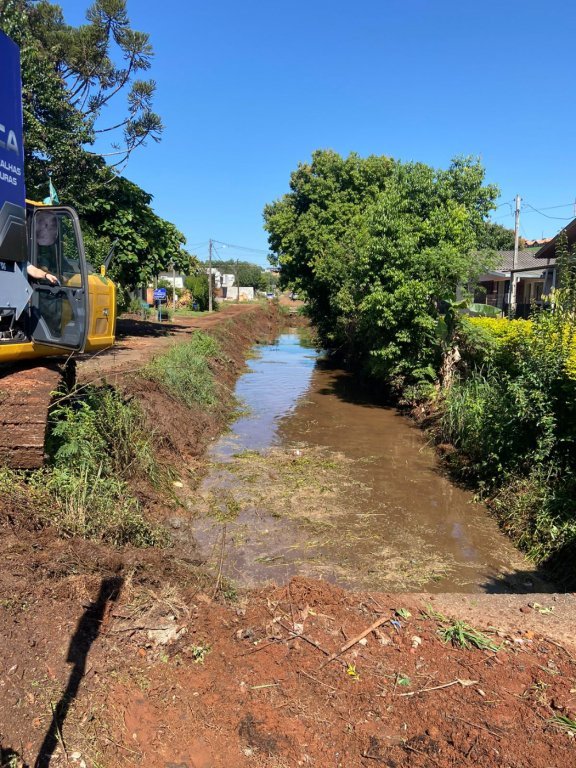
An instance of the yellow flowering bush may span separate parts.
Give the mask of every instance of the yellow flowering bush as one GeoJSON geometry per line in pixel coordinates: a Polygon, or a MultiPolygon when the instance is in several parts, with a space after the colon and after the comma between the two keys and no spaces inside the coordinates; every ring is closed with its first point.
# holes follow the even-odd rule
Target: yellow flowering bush
{"type": "MultiPolygon", "coordinates": [[[[479,329],[489,338],[493,345],[499,362],[503,362],[503,356],[508,355],[513,357],[521,352],[542,357],[539,349],[541,338],[536,339],[534,332],[534,323],[530,320],[510,320],[506,318],[471,317],[464,320],[464,327],[479,329]]],[[[572,327],[567,324],[561,331],[550,328],[548,337],[549,347],[554,346],[558,349],[563,349],[565,358],[564,368],[567,378],[576,382],[576,333],[572,327]]]]}

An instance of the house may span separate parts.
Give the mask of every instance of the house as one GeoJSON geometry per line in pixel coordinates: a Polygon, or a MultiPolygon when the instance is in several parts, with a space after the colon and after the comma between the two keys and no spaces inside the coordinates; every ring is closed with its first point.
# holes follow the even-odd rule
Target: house
{"type": "Polygon", "coordinates": [[[165,281],[169,283],[177,289],[181,289],[184,287],[184,283],[185,275],[171,272],[161,272],[158,276],[158,281],[165,281]]]}
{"type": "Polygon", "coordinates": [[[254,292],[254,288],[251,286],[237,288],[239,287],[223,287],[223,294],[222,298],[227,301],[253,301],[255,297],[254,292]]]}
{"type": "Polygon", "coordinates": [[[576,217],[554,237],[541,246],[536,254],[537,261],[550,260],[555,261],[556,253],[556,245],[560,235],[565,234],[567,238],[568,247],[570,248],[576,244],[576,217]]]}
{"type": "Polygon", "coordinates": [[[518,252],[515,266],[513,251],[499,251],[497,265],[479,277],[474,298],[475,302],[487,304],[500,308],[504,315],[508,313],[510,298],[510,289],[511,273],[516,277],[516,317],[528,317],[533,305],[542,306],[544,298],[555,285],[555,258],[553,250],[545,252],[544,257],[539,254],[551,245],[547,242],[541,249],[529,248],[518,252]]]}

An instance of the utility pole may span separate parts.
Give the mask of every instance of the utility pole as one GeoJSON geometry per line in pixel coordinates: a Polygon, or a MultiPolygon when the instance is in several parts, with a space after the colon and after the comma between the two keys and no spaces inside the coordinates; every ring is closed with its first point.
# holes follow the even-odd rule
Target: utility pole
{"type": "Polygon", "coordinates": [[[514,240],[514,248],[512,266],[510,277],[510,292],[509,315],[512,319],[515,315],[516,309],[516,293],[517,284],[515,271],[517,267],[519,244],[519,224],[521,197],[516,194],[515,203],[515,217],[514,240]]]}
{"type": "Polygon", "coordinates": [[[213,307],[212,286],[212,239],[209,239],[209,263],[208,286],[208,311],[212,312],[213,307]]]}
{"type": "Polygon", "coordinates": [[[237,258],[236,263],[235,277],[237,285],[237,292],[236,303],[239,303],[240,297],[240,285],[238,277],[238,271],[239,261],[237,258]]]}

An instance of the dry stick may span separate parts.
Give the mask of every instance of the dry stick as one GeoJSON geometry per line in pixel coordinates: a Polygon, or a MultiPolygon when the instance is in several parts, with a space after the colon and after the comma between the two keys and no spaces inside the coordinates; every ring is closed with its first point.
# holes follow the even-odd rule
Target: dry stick
{"type": "MultiPolygon", "coordinates": [[[[456,680],[443,684],[437,686],[420,689],[419,690],[400,694],[399,695],[404,697],[416,695],[420,693],[430,691],[437,690],[449,687],[459,683],[461,684],[461,679],[456,679],[456,680]]],[[[479,681],[470,681],[467,685],[477,684],[479,681]]]]}
{"type": "Polygon", "coordinates": [[[385,762],[386,758],[375,755],[368,754],[367,752],[362,752],[361,755],[362,758],[370,759],[375,760],[381,762],[385,762]]]}
{"type": "Polygon", "coordinates": [[[295,623],[294,612],[291,594],[290,587],[290,583],[288,582],[287,586],[287,590],[289,601],[290,610],[292,622],[293,629],[295,630],[295,623]]]}
{"type": "Polygon", "coordinates": [[[284,624],[282,622],[278,622],[281,627],[287,631],[292,635],[292,639],[299,638],[305,641],[310,644],[317,649],[321,651],[324,655],[329,656],[329,652],[320,646],[319,644],[307,637],[303,634],[297,634],[292,630],[284,624]]]}
{"type": "Polygon", "coordinates": [[[320,667],[321,669],[334,660],[343,653],[349,649],[373,631],[391,619],[389,618],[384,618],[380,617],[369,627],[361,633],[350,640],[337,652],[331,655],[320,667]]]}
{"type": "Polygon", "coordinates": [[[565,652],[572,661],[576,661],[574,657],[564,646],[559,643],[547,638],[546,641],[547,642],[559,648],[565,652]]]}
{"type": "Polygon", "coordinates": [[[402,746],[405,749],[409,750],[426,758],[440,768],[441,768],[440,764],[433,757],[426,753],[411,746],[406,743],[402,744],[402,746]]]}
{"type": "Polygon", "coordinates": [[[297,672],[304,675],[316,683],[321,685],[329,689],[340,693],[344,693],[343,690],[327,684],[321,681],[301,669],[297,672]]]}
{"type": "Polygon", "coordinates": [[[449,715],[449,719],[456,720],[463,722],[468,725],[486,731],[496,738],[500,738],[504,734],[499,734],[487,727],[467,720],[463,718],[458,717],[454,715],[449,715]]]}
{"type": "Polygon", "coordinates": [[[58,740],[61,744],[65,759],[66,765],[69,765],[69,760],[67,751],[60,727],[60,725],[58,722],[56,709],[51,701],[51,706],[52,714],[58,740]]]}
{"type": "Polygon", "coordinates": [[[219,566],[215,589],[211,599],[214,600],[218,592],[220,587],[223,565],[227,524],[228,523],[224,523],[223,526],[219,566]]]}
{"type": "Polygon", "coordinates": [[[280,641],[276,640],[278,639],[273,639],[267,643],[256,647],[244,653],[236,655],[235,658],[241,658],[250,655],[266,648],[280,641]]]}

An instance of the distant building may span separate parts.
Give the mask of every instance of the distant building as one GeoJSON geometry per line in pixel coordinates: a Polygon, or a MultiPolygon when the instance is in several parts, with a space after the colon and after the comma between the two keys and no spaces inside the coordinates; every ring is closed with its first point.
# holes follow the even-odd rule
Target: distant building
{"type": "Polygon", "coordinates": [[[181,274],[169,272],[161,272],[158,276],[158,281],[165,281],[172,285],[177,289],[181,289],[184,288],[184,280],[185,276],[181,274]]]}
{"type": "Polygon", "coordinates": [[[226,301],[238,301],[238,291],[239,293],[239,301],[253,301],[255,295],[253,286],[247,287],[224,287],[222,290],[222,298],[226,301]]]}
{"type": "Polygon", "coordinates": [[[547,296],[555,285],[555,257],[552,251],[547,258],[541,259],[540,254],[544,249],[531,248],[519,251],[514,271],[513,268],[514,251],[498,251],[499,259],[495,268],[480,276],[474,298],[476,302],[487,304],[497,307],[507,314],[510,300],[510,284],[512,271],[517,282],[516,293],[516,317],[528,317],[533,306],[543,306],[543,296],[547,296]]]}

